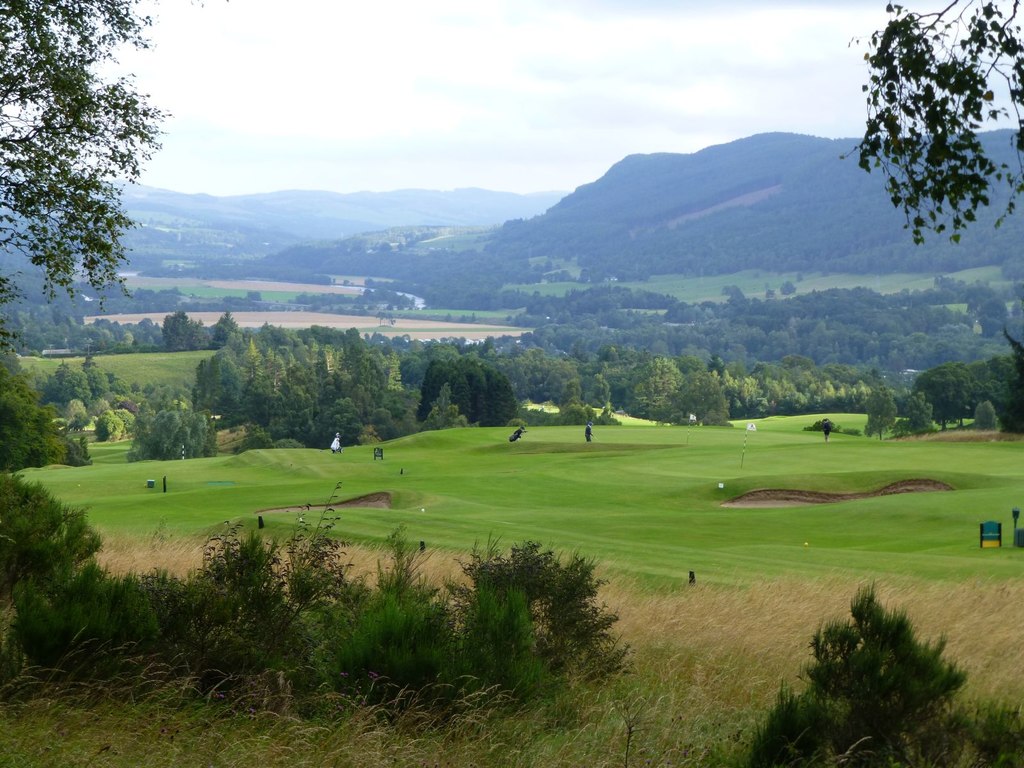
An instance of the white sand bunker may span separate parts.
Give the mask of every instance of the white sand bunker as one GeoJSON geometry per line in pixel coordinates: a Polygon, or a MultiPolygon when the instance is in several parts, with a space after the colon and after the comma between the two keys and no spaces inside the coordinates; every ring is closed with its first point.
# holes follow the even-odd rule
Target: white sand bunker
{"type": "Polygon", "coordinates": [[[858,493],[833,493],[787,489],[761,489],[752,491],[720,504],[724,507],[755,508],[782,507],[829,503],[903,493],[943,491],[954,490],[948,484],[938,481],[926,479],[913,479],[893,483],[875,491],[858,493]]]}
{"type": "MultiPolygon", "coordinates": [[[[391,494],[387,492],[377,492],[345,500],[336,501],[329,505],[329,508],[334,509],[349,507],[376,508],[391,508],[392,504],[391,494]]],[[[289,513],[293,514],[308,513],[317,513],[324,509],[323,505],[303,504],[299,505],[261,510],[256,514],[289,513]]]]}

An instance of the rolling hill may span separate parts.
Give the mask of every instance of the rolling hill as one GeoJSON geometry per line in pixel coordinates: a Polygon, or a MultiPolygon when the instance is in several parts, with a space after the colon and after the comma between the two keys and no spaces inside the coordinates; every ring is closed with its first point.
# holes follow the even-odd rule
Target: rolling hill
{"type": "MultiPolygon", "coordinates": [[[[824,139],[792,134],[775,133],[758,135],[691,154],[630,155],[618,163],[596,182],[579,187],[544,214],[527,221],[507,222],[490,246],[507,258],[529,253],[533,258],[572,259],[595,281],[608,278],[635,279],[657,274],[724,275],[746,269],[827,271],[851,273],[944,272],[989,265],[1007,265],[1015,273],[1021,273],[1019,247],[1024,231],[1020,219],[1011,217],[997,230],[993,224],[1005,201],[1005,195],[993,195],[993,208],[979,212],[977,224],[969,229],[958,246],[943,235],[932,235],[923,246],[914,246],[904,226],[903,214],[892,207],[880,172],[866,174],[857,164],[855,139],[824,139]]],[[[1009,159],[1010,131],[986,133],[985,139],[992,156],[1009,159]]]]}
{"type": "MultiPolygon", "coordinates": [[[[994,225],[1006,202],[1005,191],[993,194],[993,207],[979,212],[978,219],[955,245],[945,234],[931,235],[923,245],[914,245],[901,212],[893,209],[881,173],[866,173],[856,164],[856,139],[825,139],[793,134],[775,133],[757,135],[690,154],[631,155],[614,165],[599,179],[576,189],[539,216],[514,219],[478,240],[472,251],[447,248],[432,241],[428,249],[411,242],[384,254],[367,238],[297,245],[267,257],[257,268],[270,274],[291,271],[371,275],[401,280],[406,291],[450,303],[454,292],[497,293],[503,286],[539,284],[548,278],[594,284],[606,281],[645,281],[657,275],[694,276],[730,275],[748,270],[782,273],[885,275],[900,273],[938,275],[994,266],[1007,281],[1024,278],[1024,257],[1018,245],[1024,238],[1024,224],[1019,217],[1009,217],[999,228],[994,225]]],[[[985,134],[991,156],[1010,161],[1010,131],[985,134]]]]}

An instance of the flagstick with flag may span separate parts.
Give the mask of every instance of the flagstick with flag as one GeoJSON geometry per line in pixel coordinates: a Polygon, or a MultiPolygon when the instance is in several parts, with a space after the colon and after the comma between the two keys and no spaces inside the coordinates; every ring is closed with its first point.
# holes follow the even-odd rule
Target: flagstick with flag
{"type": "Polygon", "coordinates": [[[750,432],[756,432],[756,425],[753,423],[748,423],[744,436],[743,447],[741,455],[741,462],[740,466],[743,467],[747,442],[747,437],[750,432]]]}

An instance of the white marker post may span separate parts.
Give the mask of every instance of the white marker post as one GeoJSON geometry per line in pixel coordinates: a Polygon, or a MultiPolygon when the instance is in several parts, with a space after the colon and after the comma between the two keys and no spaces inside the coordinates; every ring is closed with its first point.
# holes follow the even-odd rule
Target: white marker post
{"type": "Polygon", "coordinates": [[[756,432],[757,429],[755,423],[748,423],[744,436],[743,447],[741,455],[741,462],[740,466],[742,469],[744,462],[745,454],[747,443],[747,437],[750,432],[756,432]]]}

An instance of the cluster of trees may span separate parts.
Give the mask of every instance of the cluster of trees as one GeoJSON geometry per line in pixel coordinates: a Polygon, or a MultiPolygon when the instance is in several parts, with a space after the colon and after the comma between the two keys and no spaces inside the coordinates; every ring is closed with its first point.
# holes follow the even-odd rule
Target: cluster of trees
{"type": "Polygon", "coordinates": [[[38,392],[32,389],[25,377],[14,373],[5,365],[0,365],[0,472],[6,472],[32,466],[41,466],[64,461],[67,450],[56,423],[54,409],[40,406],[38,392]]]}
{"type": "Polygon", "coordinates": [[[504,426],[517,416],[519,405],[507,376],[493,367],[485,365],[477,358],[463,356],[455,359],[433,359],[427,366],[420,389],[420,400],[417,416],[422,421],[427,421],[430,417],[441,418],[452,406],[470,423],[476,423],[482,426],[504,426]],[[447,390],[443,399],[442,392],[446,386],[447,390]]]}
{"type": "Polygon", "coordinates": [[[727,301],[690,304],[655,294],[605,286],[571,291],[564,297],[535,296],[524,298],[525,314],[508,318],[513,322],[535,327],[530,340],[551,351],[571,352],[579,348],[593,351],[605,345],[633,346],[660,354],[718,355],[729,362],[777,361],[792,353],[807,357],[822,365],[836,363],[876,367],[885,371],[919,370],[952,360],[968,362],[1005,351],[1001,332],[1008,323],[1015,322],[1007,308],[1016,305],[1010,292],[948,280],[937,280],[934,289],[885,295],[866,289],[835,289],[798,295],[784,300],[747,298],[736,288],[727,301]]]}
{"type": "Polygon", "coordinates": [[[978,428],[1023,429],[1019,416],[1024,398],[1024,348],[1010,336],[1011,353],[969,363],[947,362],[916,374],[884,375],[876,369],[836,364],[818,366],[808,357],[789,354],[776,363],[758,363],[750,367],[715,356],[657,355],[630,347],[604,346],[592,355],[578,346],[574,355],[547,354],[542,348],[491,339],[481,345],[457,345],[362,337],[353,329],[343,332],[320,327],[297,331],[268,327],[255,331],[241,330],[227,314],[212,329],[222,347],[197,365],[193,387],[186,391],[167,386],[132,387],[88,358],[78,367],[63,362],[52,375],[36,379],[37,394],[9,357],[2,389],[11,413],[22,413],[6,422],[22,431],[8,440],[9,445],[63,446],[18,453],[10,467],[75,461],[85,450],[60,431],[79,432],[91,423],[99,440],[135,439],[131,459],[165,459],[214,455],[216,430],[244,426],[248,435],[244,448],[280,445],[327,446],[336,432],[346,444],[377,442],[423,430],[473,425],[613,422],[616,410],[663,423],[725,424],[732,419],[828,412],[867,412],[867,434],[901,436],[973,421],[978,428]],[[558,417],[524,408],[526,402],[558,404],[558,417]]]}

